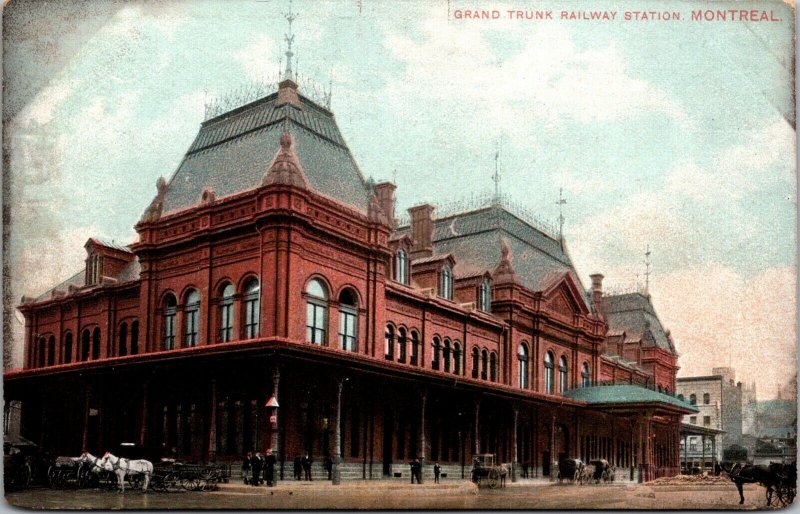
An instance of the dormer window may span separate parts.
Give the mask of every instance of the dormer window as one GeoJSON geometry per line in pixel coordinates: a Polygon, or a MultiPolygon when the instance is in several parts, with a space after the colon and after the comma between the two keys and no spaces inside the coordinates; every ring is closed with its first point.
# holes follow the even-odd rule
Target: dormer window
{"type": "Polygon", "coordinates": [[[479,288],[479,300],[478,304],[480,309],[485,312],[489,312],[491,308],[491,287],[488,279],[484,279],[479,288]]]}
{"type": "Polygon", "coordinates": [[[85,274],[86,282],[85,282],[87,286],[99,284],[102,274],[102,256],[96,253],[89,256],[86,261],[86,270],[85,274]]]}
{"type": "Polygon", "coordinates": [[[448,300],[452,300],[452,289],[453,285],[452,272],[451,268],[445,264],[440,273],[439,296],[443,298],[448,300]]]}
{"type": "Polygon", "coordinates": [[[405,284],[409,284],[408,262],[408,258],[407,254],[404,249],[399,249],[395,257],[395,280],[400,283],[405,284]]]}

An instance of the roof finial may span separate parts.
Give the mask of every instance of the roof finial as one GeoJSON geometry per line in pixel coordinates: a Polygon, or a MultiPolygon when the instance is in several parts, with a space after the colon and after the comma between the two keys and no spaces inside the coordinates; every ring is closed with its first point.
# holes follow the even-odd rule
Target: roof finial
{"type": "Polygon", "coordinates": [[[494,183],[494,196],[493,203],[498,204],[500,203],[500,187],[499,160],[499,145],[500,144],[496,143],[495,165],[495,169],[494,174],[492,179],[494,183]]]}
{"type": "Polygon", "coordinates": [[[646,267],[645,276],[645,287],[644,292],[645,296],[649,296],[649,280],[651,272],[650,268],[651,264],[650,258],[651,252],[648,244],[646,249],[645,256],[645,263],[646,267]]]}
{"type": "Polygon", "coordinates": [[[564,225],[563,206],[568,202],[563,197],[563,188],[559,188],[559,199],[556,203],[559,207],[559,239],[563,242],[563,229],[564,225]]]}
{"type": "Polygon", "coordinates": [[[292,0],[289,0],[289,11],[283,14],[288,23],[288,32],[285,36],[285,40],[287,43],[287,50],[285,53],[287,60],[284,79],[293,79],[292,64],[292,58],[294,54],[292,51],[292,44],[294,39],[294,35],[292,32],[292,23],[299,15],[299,13],[292,13],[292,0]]]}

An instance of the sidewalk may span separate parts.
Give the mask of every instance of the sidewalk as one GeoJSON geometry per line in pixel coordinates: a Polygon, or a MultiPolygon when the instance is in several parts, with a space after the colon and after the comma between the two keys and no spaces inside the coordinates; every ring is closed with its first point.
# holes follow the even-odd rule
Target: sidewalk
{"type": "Polygon", "coordinates": [[[386,493],[407,492],[412,493],[416,496],[477,494],[478,486],[467,480],[448,480],[436,485],[431,481],[420,484],[413,484],[409,482],[396,480],[350,480],[344,481],[339,485],[333,485],[331,481],[305,481],[285,480],[272,487],[262,486],[251,486],[238,483],[219,484],[215,492],[225,494],[266,495],[344,495],[349,495],[355,493],[386,493]]]}

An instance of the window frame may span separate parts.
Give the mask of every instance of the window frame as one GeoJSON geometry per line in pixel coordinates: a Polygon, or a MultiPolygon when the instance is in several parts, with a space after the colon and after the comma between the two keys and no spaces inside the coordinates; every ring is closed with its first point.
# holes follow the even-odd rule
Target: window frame
{"type": "Polygon", "coordinates": [[[183,347],[196,347],[199,343],[200,327],[201,319],[200,312],[201,298],[198,289],[191,289],[185,294],[183,329],[183,347]]]}
{"type": "Polygon", "coordinates": [[[311,344],[315,344],[321,346],[328,346],[328,331],[327,326],[328,322],[329,290],[326,284],[319,277],[312,277],[306,284],[304,290],[304,294],[306,298],[306,341],[311,344]],[[312,284],[318,285],[322,294],[318,295],[313,292],[309,291],[312,284]]]}
{"type": "Polygon", "coordinates": [[[219,320],[218,341],[222,343],[231,342],[234,338],[234,318],[235,288],[232,283],[228,282],[223,287],[220,294],[219,309],[219,320]]]}
{"type": "Polygon", "coordinates": [[[518,386],[522,389],[529,389],[529,353],[527,344],[523,342],[519,345],[517,354],[518,362],[518,371],[519,375],[518,380],[518,386]]]}
{"type": "Polygon", "coordinates": [[[250,277],[245,284],[243,300],[244,324],[244,339],[253,339],[260,337],[260,303],[261,285],[259,280],[254,277],[250,277]]]}
{"type": "Polygon", "coordinates": [[[544,386],[546,394],[554,394],[555,390],[555,372],[554,368],[555,366],[554,359],[555,361],[554,355],[552,351],[547,351],[543,363],[545,371],[544,375],[545,382],[544,386]]]}

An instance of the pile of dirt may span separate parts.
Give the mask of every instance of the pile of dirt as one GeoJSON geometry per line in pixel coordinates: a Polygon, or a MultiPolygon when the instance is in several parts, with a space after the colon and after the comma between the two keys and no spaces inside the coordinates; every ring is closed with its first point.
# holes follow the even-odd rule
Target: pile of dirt
{"type": "Polygon", "coordinates": [[[679,475],[672,477],[663,477],[655,480],[649,483],[651,485],[689,485],[696,484],[700,485],[721,484],[730,483],[730,481],[727,477],[704,474],[698,475],[679,475]]]}

